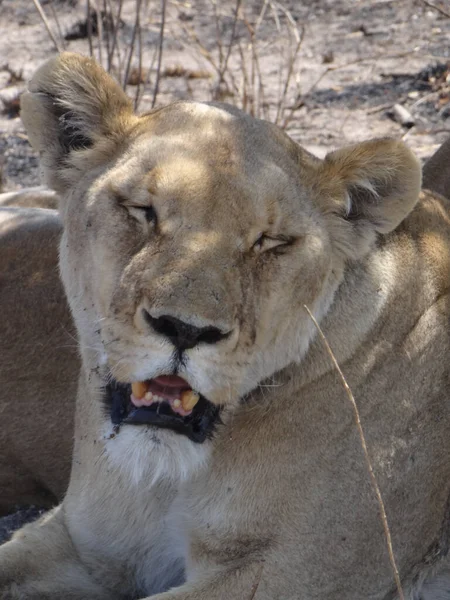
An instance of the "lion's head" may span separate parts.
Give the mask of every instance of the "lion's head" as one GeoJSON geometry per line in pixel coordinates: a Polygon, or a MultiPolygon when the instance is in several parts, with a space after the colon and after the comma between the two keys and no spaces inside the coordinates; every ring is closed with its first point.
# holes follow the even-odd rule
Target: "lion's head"
{"type": "Polygon", "coordinates": [[[34,146],[39,150],[46,181],[64,197],[60,209],[65,229],[61,245],[61,272],[78,331],[85,370],[112,374],[110,389],[116,419],[151,422],[183,431],[196,441],[202,441],[213,426],[223,405],[232,407],[274,373],[305,358],[315,327],[303,307],[307,305],[319,320],[328,312],[348,262],[363,259],[380,235],[392,231],[416,204],[420,185],[420,169],[414,156],[402,143],[386,139],[370,141],[328,154],[324,161],[313,157],[274,125],[253,118],[230,106],[212,103],[179,102],[137,117],[121,88],[91,59],[64,53],[44,65],[34,76],[23,99],[23,118],[34,146]]]}

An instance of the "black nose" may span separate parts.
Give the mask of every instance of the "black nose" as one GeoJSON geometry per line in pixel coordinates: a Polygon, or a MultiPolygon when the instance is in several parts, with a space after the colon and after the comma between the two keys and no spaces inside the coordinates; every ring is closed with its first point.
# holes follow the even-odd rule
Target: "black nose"
{"type": "Polygon", "coordinates": [[[144,316],[146,320],[156,332],[168,338],[180,352],[192,348],[200,343],[214,344],[227,337],[230,333],[224,333],[219,329],[212,326],[199,328],[184,322],[170,315],[163,315],[157,318],[153,317],[147,310],[143,309],[144,316]]]}

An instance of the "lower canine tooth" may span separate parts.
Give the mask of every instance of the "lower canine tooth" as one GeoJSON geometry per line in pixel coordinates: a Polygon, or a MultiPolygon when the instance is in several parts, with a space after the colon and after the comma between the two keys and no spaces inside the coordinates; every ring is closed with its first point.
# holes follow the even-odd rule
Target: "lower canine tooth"
{"type": "Polygon", "coordinates": [[[145,400],[150,401],[154,400],[153,399],[153,394],[151,392],[147,392],[145,395],[145,400]]]}
{"type": "Polygon", "coordinates": [[[193,409],[198,402],[200,398],[199,394],[193,390],[190,390],[182,392],[181,397],[181,402],[182,406],[185,411],[189,411],[193,409]]]}
{"type": "Polygon", "coordinates": [[[147,386],[145,382],[141,382],[137,381],[139,382],[133,382],[131,385],[132,393],[136,399],[142,399],[145,395],[146,394],[147,386]]]}
{"type": "Polygon", "coordinates": [[[180,399],[176,399],[173,401],[173,405],[175,408],[179,408],[181,405],[181,401],[180,399]]]}

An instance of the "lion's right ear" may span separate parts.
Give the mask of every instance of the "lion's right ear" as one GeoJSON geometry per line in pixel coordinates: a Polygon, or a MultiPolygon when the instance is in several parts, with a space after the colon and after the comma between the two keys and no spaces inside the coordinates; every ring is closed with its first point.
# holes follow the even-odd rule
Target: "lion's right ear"
{"type": "Polygon", "coordinates": [[[375,243],[378,237],[392,231],[406,218],[418,201],[421,185],[421,167],[419,161],[403,142],[394,139],[382,138],[355,144],[329,153],[323,161],[308,161],[307,176],[318,206],[327,221],[329,234],[336,250],[347,259],[361,259],[375,243]]]}
{"type": "Polygon", "coordinates": [[[112,153],[136,118],[133,114],[131,102],[120,87],[93,59],[70,53],[62,53],[58,57],[50,59],[35,73],[21,99],[21,116],[33,147],[39,153],[45,180],[50,187],[62,192],[81,178],[86,171],[104,162],[112,153]]]}

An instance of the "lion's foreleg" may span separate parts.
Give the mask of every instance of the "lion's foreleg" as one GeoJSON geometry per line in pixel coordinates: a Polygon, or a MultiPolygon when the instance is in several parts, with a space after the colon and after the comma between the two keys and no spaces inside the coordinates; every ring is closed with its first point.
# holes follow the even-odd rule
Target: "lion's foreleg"
{"type": "Polygon", "coordinates": [[[264,594],[264,562],[253,562],[235,566],[231,568],[216,570],[210,575],[199,577],[196,581],[188,582],[183,585],[168,592],[146,598],[145,600],[251,600],[274,600],[264,594]]]}
{"type": "Polygon", "coordinates": [[[58,600],[62,598],[73,600],[114,600],[114,595],[94,581],[79,559],[66,528],[62,509],[59,507],[51,513],[18,531],[10,541],[0,547],[0,600],[58,600]]]}

